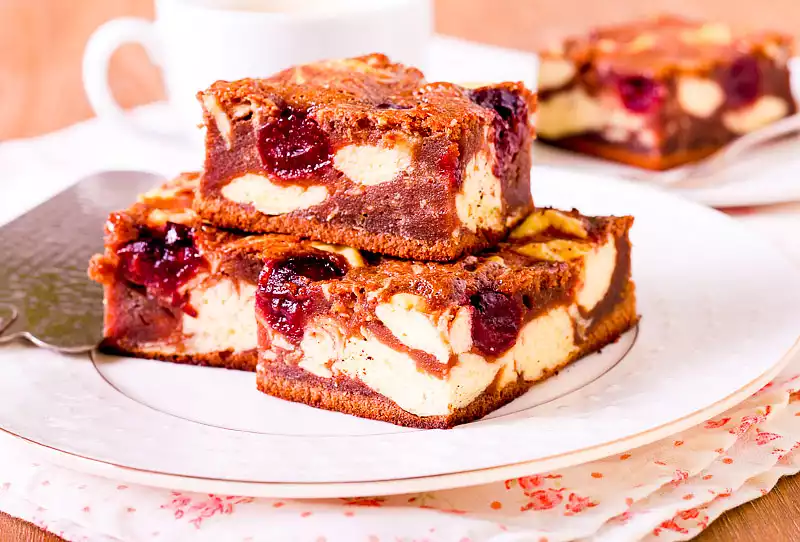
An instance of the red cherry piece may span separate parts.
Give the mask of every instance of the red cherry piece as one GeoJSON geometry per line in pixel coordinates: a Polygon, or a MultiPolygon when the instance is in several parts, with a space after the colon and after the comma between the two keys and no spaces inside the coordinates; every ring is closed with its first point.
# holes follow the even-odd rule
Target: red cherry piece
{"type": "Polygon", "coordinates": [[[332,155],[327,135],[319,126],[316,121],[303,112],[287,109],[277,118],[272,119],[259,129],[257,136],[258,148],[262,163],[269,173],[284,179],[300,179],[308,176],[331,163],[332,155]]]}
{"type": "Polygon", "coordinates": [[[724,79],[724,84],[726,92],[728,106],[732,108],[738,108],[750,104],[755,101],[760,94],[761,88],[761,72],[757,60],[752,57],[741,57],[730,66],[724,79]]]}
{"type": "Polygon", "coordinates": [[[495,122],[496,139],[495,143],[498,166],[495,173],[499,176],[510,165],[520,148],[527,122],[528,111],[526,102],[517,94],[503,88],[482,88],[470,91],[469,95],[471,100],[478,105],[495,111],[498,116],[495,122]]]}
{"type": "Polygon", "coordinates": [[[179,289],[194,276],[201,267],[205,265],[205,261],[194,244],[194,234],[191,228],[181,224],[167,222],[163,230],[153,230],[142,232],[142,236],[119,249],[120,268],[125,279],[133,284],[144,286],[150,295],[169,299],[172,305],[181,308],[189,314],[197,314],[188,304],[186,295],[179,293],[179,289]]]}
{"type": "Polygon", "coordinates": [[[472,308],[472,337],[474,347],[484,355],[496,356],[502,354],[514,345],[518,336],[522,320],[522,306],[504,293],[493,291],[482,291],[471,296],[470,301],[472,308]]]}
{"type": "Polygon", "coordinates": [[[346,264],[337,256],[302,255],[277,262],[267,262],[259,277],[257,293],[257,308],[261,316],[271,328],[279,332],[295,344],[299,344],[304,332],[307,318],[313,312],[314,302],[305,288],[316,281],[327,280],[343,276],[346,271],[346,264]]]}
{"type": "Polygon", "coordinates": [[[663,86],[659,83],[648,77],[642,76],[621,77],[618,82],[618,89],[619,95],[624,106],[630,111],[638,114],[647,113],[660,102],[664,93],[663,86]]]}

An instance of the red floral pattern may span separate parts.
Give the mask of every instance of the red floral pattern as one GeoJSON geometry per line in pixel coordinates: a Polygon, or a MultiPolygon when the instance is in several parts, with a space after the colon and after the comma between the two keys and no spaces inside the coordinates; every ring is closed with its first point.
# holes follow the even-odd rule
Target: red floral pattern
{"type": "Polygon", "coordinates": [[[233,513],[236,505],[251,503],[255,500],[251,497],[219,496],[210,493],[204,499],[197,501],[193,501],[192,497],[178,492],[172,492],[172,497],[169,503],[161,505],[162,509],[172,510],[174,518],[178,521],[188,515],[192,517],[188,521],[199,529],[204,521],[216,515],[229,515],[233,513]]]}
{"type": "Polygon", "coordinates": [[[685,470],[681,469],[676,469],[673,474],[673,477],[670,483],[673,487],[676,487],[687,481],[689,477],[689,472],[685,470]]]}
{"type": "Polygon", "coordinates": [[[732,419],[729,417],[724,417],[718,420],[710,420],[705,423],[704,428],[709,429],[716,429],[725,426],[732,419]]]}
{"type": "Polygon", "coordinates": [[[767,405],[764,410],[764,412],[753,415],[749,415],[742,417],[740,424],[735,428],[730,430],[730,432],[738,437],[742,437],[751,427],[764,422],[771,413],[772,409],[771,405],[767,405]]]}
{"type": "Polygon", "coordinates": [[[515,484],[524,490],[532,489],[541,486],[547,480],[556,480],[562,478],[562,475],[556,474],[549,474],[545,475],[535,475],[506,480],[504,483],[506,489],[509,490],[513,488],[515,484]]]}
{"type": "Polygon", "coordinates": [[[582,497],[574,493],[570,493],[565,508],[566,510],[564,515],[568,516],[577,514],[582,512],[588,508],[591,508],[597,506],[598,502],[594,502],[588,497],[582,497]]]}
{"type": "Polygon", "coordinates": [[[529,498],[529,502],[524,505],[520,508],[520,511],[537,510],[548,510],[557,507],[563,501],[563,497],[562,493],[565,489],[544,489],[531,492],[530,493],[526,492],[526,496],[529,498]]]}
{"type": "Polygon", "coordinates": [[[658,537],[663,530],[668,530],[683,534],[689,534],[690,529],[702,530],[708,527],[709,518],[705,511],[706,506],[701,506],[680,511],[672,518],[661,523],[652,533],[658,537]]]}
{"type": "Polygon", "coordinates": [[[757,445],[762,446],[767,444],[775,440],[782,438],[781,435],[774,433],[762,431],[756,427],[756,434],[755,441],[757,445]]]}

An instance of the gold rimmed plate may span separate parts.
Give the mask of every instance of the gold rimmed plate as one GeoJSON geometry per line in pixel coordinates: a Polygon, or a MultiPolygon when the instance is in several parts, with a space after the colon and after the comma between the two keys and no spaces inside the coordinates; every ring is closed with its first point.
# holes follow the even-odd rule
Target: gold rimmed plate
{"type": "Polygon", "coordinates": [[[413,430],[314,409],[261,395],[254,388],[254,375],[125,358],[70,356],[17,344],[0,347],[0,427],[68,466],[128,481],[198,491],[286,497],[326,497],[428,490],[474,484],[576,464],[652,442],[718,414],[759,389],[781,369],[800,331],[800,280],[797,270],[775,249],[729,217],[642,185],[537,166],[532,172],[537,204],[580,209],[585,214],[633,214],[633,270],[642,321],[616,344],[582,360],[485,419],[450,430],[413,430]]]}

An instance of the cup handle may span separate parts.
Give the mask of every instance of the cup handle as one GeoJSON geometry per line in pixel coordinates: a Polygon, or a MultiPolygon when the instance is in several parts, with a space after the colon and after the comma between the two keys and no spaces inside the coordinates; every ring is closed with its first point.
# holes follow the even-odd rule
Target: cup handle
{"type": "Polygon", "coordinates": [[[83,84],[91,107],[99,117],[104,117],[127,123],[129,121],[122,108],[112,95],[108,82],[108,69],[111,56],[124,43],[137,43],[142,45],[151,61],[159,67],[161,58],[159,45],[153,22],[143,18],[125,17],[109,21],[100,26],[91,36],[84,51],[82,70],[83,84]]]}

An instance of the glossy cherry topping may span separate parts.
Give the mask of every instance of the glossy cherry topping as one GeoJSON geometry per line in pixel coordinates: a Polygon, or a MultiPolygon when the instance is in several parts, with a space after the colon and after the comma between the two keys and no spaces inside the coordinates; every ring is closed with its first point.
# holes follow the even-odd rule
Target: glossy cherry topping
{"type": "Polygon", "coordinates": [[[741,57],[730,65],[724,80],[724,84],[729,107],[736,108],[744,106],[754,102],[760,94],[761,88],[761,73],[757,60],[752,57],[741,57]]]}
{"type": "Polygon", "coordinates": [[[314,301],[304,288],[314,282],[342,277],[346,272],[347,266],[343,259],[332,254],[330,256],[312,255],[293,256],[282,261],[268,261],[260,275],[258,284],[256,305],[261,315],[269,326],[295,344],[299,343],[303,336],[306,319],[314,311],[314,301]]]}
{"type": "Polygon", "coordinates": [[[470,301],[472,308],[472,337],[475,348],[484,355],[495,356],[502,354],[514,345],[518,336],[522,320],[522,307],[514,300],[505,294],[494,291],[482,291],[471,296],[470,301]]]}
{"type": "Polygon", "coordinates": [[[316,121],[303,112],[285,108],[279,117],[272,119],[259,129],[257,136],[258,148],[262,163],[269,173],[284,179],[298,179],[306,177],[331,163],[332,155],[327,135],[319,126],[316,121]]]}
{"type": "Polygon", "coordinates": [[[145,287],[149,295],[168,299],[173,306],[179,307],[188,314],[196,316],[196,312],[188,303],[188,294],[179,292],[180,288],[196,275],[199,269],[205,266],[205,261],[195,246],[193,228],[180,224],[167,222],[163,229],[143,232],[140,238],[125,245],[117,251],[120,262],[120,268],[124,278],[132,283],[145,287]]]}
{"type": "Polygon", "coordinates": [[[623,104],[629,111],[639,114],[650,112],[661,101],[664,94],[664,87],[658,82],[648,77],[642,76],[629,76],[620,78],[617,83],[619,95],[623,104]]]}
{"type": "Polygon", "coordinates": [[[470,91],[470,99],[480,106],[494,110],[499,115],[495,122],[496,130],[496,151],[499,171],[494,172],[499,176],[513,160],[521,145],[527,122],[528,111],[526,102],[517,94],[505,88],[483,88],[470,91]]]}

